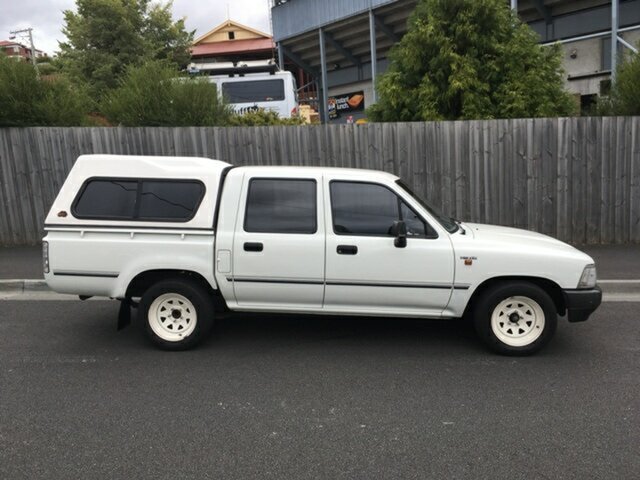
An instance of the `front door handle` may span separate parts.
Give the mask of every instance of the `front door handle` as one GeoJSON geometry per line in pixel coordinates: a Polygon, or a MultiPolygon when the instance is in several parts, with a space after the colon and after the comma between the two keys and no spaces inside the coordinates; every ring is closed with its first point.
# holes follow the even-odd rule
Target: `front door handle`
{"type": "Polygon", "coordinates": [[[259,242],[245,242],[244,245],[244,250],[250,252],[259,252],[263,251],[263,244],[259,242]]]}
{"type": "Polygon", "coordinates": [[[358,251],[358,250],[357,246],[351,245],[338,245],[337,248],[337,253],[341,255],[356,255],[358,251]]]}

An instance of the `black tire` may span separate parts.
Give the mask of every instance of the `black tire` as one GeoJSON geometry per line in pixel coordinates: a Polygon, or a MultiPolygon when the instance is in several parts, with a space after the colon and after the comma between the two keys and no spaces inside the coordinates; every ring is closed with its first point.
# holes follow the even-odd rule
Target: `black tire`
{"type": "Polygon", "coordinates": [[[208,290],[192,279],[175,278],[161,281],[155,284],[146,290],[141,299],[138,310],[138,320],[144,329],[149,339],[161,349],[174,351],[181,350],[186,350],[194,347],[207,337],[214,323],[214,309],[212,297],[208,290]],[[165,308],[168,317],[163,321],[159,320],[161,316],[160,310],[166,306],[171,299],[174,299],[179,318],[172,317],[174,311],[170,312],[165,308]],[[177,329],[181,327],[186,334],[181,334],[177,329]],[[179,297],[184,297],[188,302],[181,301],[179,297]],[[150,316],[150,310],[153,305],[153,311],[150,316]],[[196,310],[191,312],[191,305],[196,310]],[[157,299],[159,304],[154,305],[157,299]],[[155,322],[151,317],[156,318],[155,322]],[[191,322],[195,322],[195,327],[191,322]]]}
{"type": "Polygon", "coordinates": [[[523,281],[515,281],[496,284],[485,291],[477,301],[473,310],[473,320],[476,332],[482,341],[493,351],[499,354],[514,356],[524,356],[534,354],[546,345],[554,335],[557,327],[557,312],[554,303],[549,294],[535,284],[523,281]],[[522,297],[536,303],[525,304],[512,299],[512,297],[522,297]],[[510,321],[506,312],[510,309],[519,316],[514,317],[515,323],[510,321]],[[495,332],[492,323],[492,315],[498,306],[502,306],[496,312],[495,332]],[[541,323],[539,319],[539,310],[536,315],[535,304],[540,308],[544,316],[541,323]],[[531,338],[530,343],[514,345],[520,342],[527,342],[531,338]],[[533,306],[533,317],[529,316],[532,310],[529,305],[533,306]],[[527,324],[531,317],[533,326],[527,324]],[[512,343],[505,343],[499,336],[512,343]]]}

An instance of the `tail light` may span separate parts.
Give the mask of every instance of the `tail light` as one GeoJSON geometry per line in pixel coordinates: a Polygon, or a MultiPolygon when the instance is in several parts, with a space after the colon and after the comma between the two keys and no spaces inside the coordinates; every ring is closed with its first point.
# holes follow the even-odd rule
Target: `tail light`
{"type": "Polygon", "coordinates": [[[47,241],[43,241],[42,244],[43,266],[43,270],[45,274],[49,273],[50,269],[49,264],[49,246],[47,241]]]}

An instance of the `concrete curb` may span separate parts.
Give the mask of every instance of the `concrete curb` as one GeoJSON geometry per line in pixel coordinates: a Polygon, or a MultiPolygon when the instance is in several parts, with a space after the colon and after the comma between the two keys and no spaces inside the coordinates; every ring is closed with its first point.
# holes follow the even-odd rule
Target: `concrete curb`
{"type": "Polygon", "coordinates": [[[640,282],[635,281],[623,280],[609,280],[605,281],[599,282],[599,286],[602,288],[604,296],[617,295],[622,295],[626,296],[631,295],[640,295],[640,282]]]}
{"type": "Polygon", "coordinates": [[[44,279],[8,279],[6,280],[0,280],[0,292],[9,292],[13,293],[28,292],[46,292],[50,290],[44,279]]]}

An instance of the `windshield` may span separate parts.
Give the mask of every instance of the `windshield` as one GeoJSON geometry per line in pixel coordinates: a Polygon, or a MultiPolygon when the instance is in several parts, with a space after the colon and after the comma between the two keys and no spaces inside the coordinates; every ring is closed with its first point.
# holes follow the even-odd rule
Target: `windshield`
{"type": "Polygon", "coordinates": [[[240,103],[249,103],[262,102],[281,101],[285,99],[284,83],[282,79],[271,79],[267,80],[258,80],[248,81],[228,82],[222,83],[222,92],[223,96],[228,102],[233,104],[240,103]]]}
{"type": "Polygon", "coordinates": [[[440,213],[435,210],[430,206],[421,198],[417,195],[401,180],[397,180],[396,183],[404,190],[426,210],[429,214],[435,218],[438,223],[450,233],[456,232],[459,228],[459,227],[455,220],[440,213]]]}

